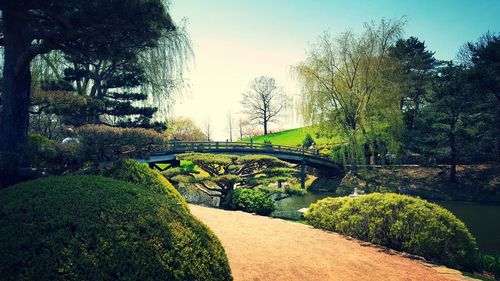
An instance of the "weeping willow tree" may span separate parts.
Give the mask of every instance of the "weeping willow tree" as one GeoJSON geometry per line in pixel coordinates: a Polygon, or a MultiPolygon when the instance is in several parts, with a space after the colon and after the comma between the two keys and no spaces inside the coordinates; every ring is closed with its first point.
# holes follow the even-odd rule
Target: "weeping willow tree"
{"type": "MultiPolygon", "coordinates": [[[[145,51],[140,54],[140,62],[144,69],[148,83],[141,85],[141,91],[148,94],[148,100],[144,101],[148,104],[153,104],[158,107],[157,115],[159,119],[164,120],[166,115],[169,113],[175,101],[175,94],[180,92],[186,85],[184,78],[186,67],[189,61],[193,56],[193,51],[191,45],[191,41],[186,29],[185,21],[181,21],[179,25],[177,25],[175,30],[165,32],[159,42],[159,46],[145,51]]],[[[165,5],[168,5],[168,1],[165,1],[165,5]]]]}
{"type": "Polygon", "coordinates": [[[388,77],[394,70],[387,51],[400,37],[405,23],[403,19],[397,20],[389,20],[383,19],[378,23],[371,22],[364,25],[364,32],[358,35],[350,31],[343,32],[338,37],[326,33],[308,50],[306,59],[294,67],[294,72],[302,84],[303,114],[304,120],[313,124],[319,124],[323,132],[329,132],[330,136],[340,135],[345,139],[345,143],[337,154],[354,168],[361,163],[366,163],[366,155],[375,156],[375,151],[382,142],[388,143],[391,150],[397,150],[394,140],[402,124],[399,107],[399,101],[397,88],[388,77]]]}

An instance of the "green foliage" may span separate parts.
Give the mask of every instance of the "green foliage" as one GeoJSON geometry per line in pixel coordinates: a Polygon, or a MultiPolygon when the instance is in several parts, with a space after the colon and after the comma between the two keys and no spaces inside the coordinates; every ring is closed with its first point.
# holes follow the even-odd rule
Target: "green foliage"
{"type": "Polygon", "coordinates": [[[272,213],[276,208],[273,200],[270,195],[258,189],[251,189],[239,188],[233,190],[229,192],[224,202],[223,207],[232,210],[241,210],[246,212],[255,213],[261,215],[268,215],[272,213]]]}
{"type": "Polygon", "coordinates": [[[310,206],[309,211],[305,216],[307,221],[316,227],[338,232],[355,238],[424,257],[444,264],[448,266],[468,269],[472,267],[474,258],[477,253],[476,242],[463,223],[447,210],[433,203],[407,196],[392,194],[381,194],[375,193],[357,198],[326,198],[310,206]]]}
{"type": "Polygon", "coordinates": [[[305,189],[297,188],[291,187],[293,188],[283,188],[263,187],[259,187],[258,190],[260,190],[270,195],[277,194],[286,194],[292,196],[294,195],[299,196],[303,196],[307,194],[307,190],[305,189]]]}
{"type": "Polygon", "coordinates": [[[426,102],[430,93],[434,74],[434,70],[439,64],[434,57],[434,53],[426,49],[425,42],[423,42],[414,36],[407,39],[399,39],[394,46],[389,49],[389,56],[395,60],[396,72],[392,77],[399,85],[401,96],[400,100],[405,126],[408,131],[406,137],[411,138],[416,120],[421,113],[422,108],[426,102]]]}
{"type": "Polygon", "coordinates": [[[272,146],[272,141],[269,139],[264,139],[263,144],[264,148],[265,147],[271,148],[272,146]]]}
{"type": "Polygon", "coordinates": [[[125,156],[133,157],[134,156],[143,156],[158,147],[164,144],[166,140],[163,135],[153,130],[138,128],[115,128],[103,125],[85,125],[77,129],[78,134],[87,154],[93,160],[98,162],[107,161],[114,161],[122,158],[125,156]]]}
{"type": "Polygon", "coordinates": [[[293,188],[285,188],[284,191],[286,194],[299,196],[303,196],[307,194],[307,190],[305,189],[299,188],[295,188],[291,187],[293,188]]]}
{"type": "Polygon", "coordinates": [[[72,176],[70,177],[53,177],[22,183],[0,191],[0,234],[2,238],[0,245],[0,274],[4,280],[232,280],[228,263],[221,244],[210,230],[191,216],[180,204],[178,198],[170,196],[162,196],[142,186],[112,179],[95,176],[72,176]]]}
{"type": "Polygon", "coordinates": [[[283,194],[285,193],[285,189],[281,188],[277,188],[262,186],[257,189],[265,193],[270,195],[279,194],[283,194]]]}
{"type": "Polygon", "coordinates": [[[172,185],[169,181],[164,178],[159,172],[149,168],[147,164],[140,163],[130,159],[126,159],[113,164],[113,166],[102,169],[98,171],[99,175],[136,184],[142,185],[155,192],[165,194],[169,197],[176,198],[185,208],[187,211],[188,206],[182,197],[172,185]]]}
{"type": "Polygon", "coordinates": [[[308,148],[315,144],[315,143],[312,137],[309,133],[307,133],[303,141],[302,142],[302,147],[304,148],[308,148]]]}
{"type": "Polygon", "coordinates": [[[488,272],[494,274],[497,280],[500,279],[500,255],[479,255],[477,259],[477,264],[476,266],[478,270],[488,272]]]}
{"type": "Polygon", "coordinates": [[[39,168],[47,168],[51,174],[63,174],[71,171],[75,171],[81,168],[85,165],[85,162],[89,160],[82,145],[77,143],[59,143],[37,134],[30,134],[28,137],[28,141],[23,150],[24,158],[32,166],[39,168]]]}

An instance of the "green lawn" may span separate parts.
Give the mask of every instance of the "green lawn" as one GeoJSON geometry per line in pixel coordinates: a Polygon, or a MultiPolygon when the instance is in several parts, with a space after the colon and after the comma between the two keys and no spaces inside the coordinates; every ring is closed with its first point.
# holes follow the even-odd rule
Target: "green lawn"
{"type": "MultiPolygon", "coordinates": [[[[324,144],[328,144],[329,140],[326,138],[316,138],[315,134],[318,128],[314,126],[305,127],[287,130],[282,131],[253,137],[253,143],[263,143],[265,139],[271,141],[275,145],[296,146],[300,146],[308,133],[312,136],[314,140],[317,145],[324,144]]],[[[239,141],[243,142],[250,142],[250,138],[246,138],[239,141]]]]}

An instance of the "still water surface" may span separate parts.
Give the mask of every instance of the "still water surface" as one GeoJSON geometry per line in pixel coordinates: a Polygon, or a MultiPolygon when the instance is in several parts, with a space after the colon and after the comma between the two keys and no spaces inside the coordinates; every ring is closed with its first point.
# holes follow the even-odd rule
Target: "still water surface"
{"type": "MultiPolygon", "coordinates": [[[[449,210],[453,213],[466,224],[472,234],[476,239],[482,252],[493,254],[500,254],[500,204],[471,202],[445,201],[434,201],[438,204],[449,210]]],[[[297,216],[296,210],[307,207],[312,203],[325,197],[333,196],[333,193],[319,193],[309,192],[304,196],[295,196],[284,199],[277,202],[277,211],[272,215],[294,218],[297,216]]]]}

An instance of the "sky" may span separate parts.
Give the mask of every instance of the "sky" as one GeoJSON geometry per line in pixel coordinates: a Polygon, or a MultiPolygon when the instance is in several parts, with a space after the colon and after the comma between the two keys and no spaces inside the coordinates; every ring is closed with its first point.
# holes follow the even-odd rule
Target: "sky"
{"type": "MultiPolygon", "coordinates": [[[[293,77],[291,67],[304,60],[308,46],[326,31],[336,36],[347,29],[359,34],[363,29],[363,22],[378,21],[383,18],[393,19],[406,18],[404,38],[414,36],[425,42],[428,49],[435,52],[435,58],[443,60],[453,60],[459,49],[464,43],[475,40],[487,31],[500,32],[500,0],[413,0],[367,0],[363,1],[313,0],[173,0],[170,10],[171,16],[178,22],[185,21],[187,31],[192,41],[194,54],[185,76],[187,84],[177,99],[172,114],[191,118],[201,127],[208,122],[211,126],[212,140],[225,140],[229,138],[227,117],[230,113],[234,121],[244,117],[240,103],[242,95],[247,89],[252,79],[262,75],[270,76],[276,79],[277,84],[290,96],[291,103],[298,102],[300,94],[300,86],[293,77]]],[[[303,126],[299,117],[291,107],[278,123],[271,125],[272,131],[303,126]]],[[[237,134],[236,129],[232,136],[234,140],[237,134]]]]}

